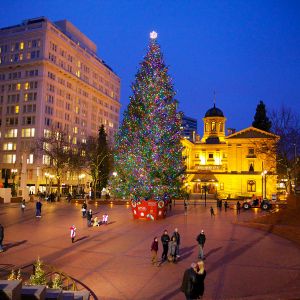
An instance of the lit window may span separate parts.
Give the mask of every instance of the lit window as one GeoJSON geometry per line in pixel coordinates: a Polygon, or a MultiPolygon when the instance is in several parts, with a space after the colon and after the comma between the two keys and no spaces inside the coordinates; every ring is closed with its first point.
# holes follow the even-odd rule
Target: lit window
{"type": "Polygon", "coordinates": [[[78,127],[74,127],[73,130],[73,131],[76,135],[78,132],[78,127]]]}
{"type": "Polygon", "coordinates": [[[24,95],[24,101],[27,102],[28,100],[28,94],[26,92],[24,95]]]}
{"type": "Polygon", "coordinates": [[[51,137],[51,131],[47,129],[44,129],[44,137],[47,137],[45,138],[50,137],[51,137]]]}
{"type": "Polygon", "coordinates": [[[76,71],[76,76],[80,78],[80,71],[78,71],[80,70],[76,71]]]}
{"type": "Polygon", "coordinates": [[[15,113],[18,114],[19,112],[19,105],[16,105],[15,108],[15,113]]]}
{"type": "Polygon", "coordinates": [[[75,144],[76,146],[77,142],[77,138],[75,137],[73,137],[73,142],[72,140],[73,144],[75,144]]]}
{"type": "Polygon", "coordinates": [[[35,135],[35,128],[23,128],[22,131],[21,135],[23,136],[21,137],[34,137],[35,135]]]}
{"type": "Polygon", "coordinates": [[[29,82],[26,82],[24,85],[24,89],[27,90],[29,89],[29,82]]]}
{"type": "Polygon", "coordinates": [[[214,132],[216,131],[216,122],[213,121],[211,124],[211,131],[214,132]]]}
{"type": "Polygon", "coordinates": [[[33,164],[33,154],[29,154],[29,157],[27,159],[27,164],[33,164]]]}
{"type": "Polygon", "coordinates": [[[16,88],[18,90],[22,89],[21,88],[21,84],[19,83],[17,83],[16,88]]]}
{"type": "Polygon", "coordinates": [[[6,163],[15,163],[16,161],[16,154],[4,154],[3,157],[3,162],[6,163]]]}
{"type": "Polygon", "coordinates": [[[17,137],[18,129],[8,129],[6,133],[5,132],[5,137],[8,138],[15,138],[17,137]]]}
{"type": "Polygon", "coordinates": [[[43,164],[48,165],[50,165],[50,157],[46,155],[43,155],[43,164]]]}
{"type": "Polygon", "coordinates": [[[19,56],[19,60],[22,61],[23,59],[23,53],[20,53],[19,56]]]}
{"type": "Polygon", "coordinates": [[[19,49],[22,50],[24,49],[24,42],[20,42],[19,49]]]}
{"type": "Polygon", "coordinates": [[[4,143],[3,146],[3,150],[16,150],[16,143],[4,143]]]}

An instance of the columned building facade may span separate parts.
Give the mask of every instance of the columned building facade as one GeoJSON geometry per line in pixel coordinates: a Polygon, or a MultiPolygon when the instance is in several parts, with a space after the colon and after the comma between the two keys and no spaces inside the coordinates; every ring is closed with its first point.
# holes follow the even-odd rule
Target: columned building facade
{"type": "Polygon", "coordinates": [[[183,148],[183,156],[187,169],[185,179],[185,187],[190,193],[203,194],[205,190],[209,193],[222,198],[236,198],[240,196],[250,197],[254,195],[257,197],[270,198],[276,193],[276,184],[277,180],[276,169],[276,160],[275,145],[279,137],[275,135],[253,127],[249,127],[229,135],[225,134],[225,127],[226,119],[221,110],[215,106],[207,111],[203,119],[203,136],[194,143],[186,139],[182,140],[183,148]]]}
{"type": "MultiPolygon", "coordinates": [[[[9,172],[10,181],[18,179],[20,185],[27,185],[33,192],[37,192],[38,187],[44,187],[51,179],[51,171],[49,167],[49,158],[45,156],[37,157],[32,148],[35,140],[48,134],[53,130],[63,130],[69,133],[74,145],[80,142],[85,142],[88,136],[97,136],[99,125],[104,124],[109,141],[113,143],[113,137],[119,126],[120,98],[120,79],[104,61],[97,56],[97,48],[95,44],[67,20],[52,22],[45,18],[29,19],[18,25],[0,29],[0,155],[0,167],[2,171],[2,183],[9,172]]],[[[77,184],[79,180],[84,181],[83,175],[73,176],[67,172],[62,180],[67,184],[77,184]]]]}

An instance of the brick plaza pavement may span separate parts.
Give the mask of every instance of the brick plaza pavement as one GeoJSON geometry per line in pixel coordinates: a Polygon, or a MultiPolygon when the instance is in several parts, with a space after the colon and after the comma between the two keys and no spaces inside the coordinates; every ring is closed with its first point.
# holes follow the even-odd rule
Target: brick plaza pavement
{"type": "MultiPolygon", "coordinates": [[[[208,207],[190,205],[188,215],[184,217],[182,205],[176,205],[167,219],[159,221],[133,221],[129,207],[123,206],[90,206],[101,217],[103,212],[108,212],[111,225],[89,228],[82,217],[79,205],[63,203],[44,203],[41,220],[34,217],[34,203],[29,203],[23,216],[18,204],[0,205],[0,222],[5,226],[5,236],[4,245],[10,245],[5,253],[0,253],[0,268],[6,264],[11,264],[17,267],[32,263],[39,255],[45,263],[54,266],[81,281],[92,289],[99,299],[185,299],[179,290],[184,270],[196,259],[198,250],[195,238],[203,227],[208,239],[205,246],[207,277],[205,283],[205,299],[300,299],[300,250],[291,242],[269,233],[232,224],[237,218],[235,211],[219,212],[215,207],[216,215],[215,219],[211,219],[208,207]],[[171,234],[177,226],[182,237],[181,252],[181,260],[176,264],[163,263],[159,268],[150,264],[150,246],[154,236],[160,237],[165,228],[171,234]],[[71,245],[69,228],[74,223],[77,228],[77,242],[71,245]]],[[[239,220],[250,218],[254,212],[243,212],[238,216],[239,220]]],[[[161,243],[158,248],[161,255],[161,243]]]]}

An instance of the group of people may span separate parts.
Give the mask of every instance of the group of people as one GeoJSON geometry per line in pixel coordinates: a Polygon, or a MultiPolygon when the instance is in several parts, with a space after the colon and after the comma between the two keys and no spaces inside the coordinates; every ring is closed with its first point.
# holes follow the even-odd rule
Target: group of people
{"type": "Polygon", "coordinates": [[[94,226],[93,227],[99,226],[103,224],[108,224],[108,214],[106,213],[104,213],[101,220],[97,217],[96,216],[93,220],[93,214],[92,209],[87,210],[87,205],[85,201],[82,205],[82,210],[81,208],[82,213],[82,217],[85,218],[86,216],[87,220],[87,223],[88,227],[94,226]]]}
{"type": "MultiPolygon", "coordinates": [[[[161,241],[163,249],[161,260],[162,263],[167,260],[170,262],[174,262],[175,263],[178,257],[179,258],[180,257],[179,253],[180,241],[180,235],[177,228],[176,227],[173,234],[170,239],[170,237],[167,230],[163,230],[165,231],[161,237],[161,241]]],[[[159,266],[158,261],[157,254],[158,256],[158,237],[155,237],[151,245],[151,261],[153,265],[158,266],[159,266]]]]}

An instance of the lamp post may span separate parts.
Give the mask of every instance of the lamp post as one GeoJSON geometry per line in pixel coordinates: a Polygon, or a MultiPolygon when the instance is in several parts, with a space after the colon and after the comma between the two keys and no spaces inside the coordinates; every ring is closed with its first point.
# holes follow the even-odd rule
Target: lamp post
{"type": "Polygon", "coordinates": [[[45,172],[44,177],[45,175],[46,185],[45,191],[46,193],[46,197],[48,193],[48,188],[47,181],[50,175],[48,172],[45,172]]]}
{"type": "Polygon", "coordinates": [[[11,172],[12,172],[13,186],[12,191],[13,189],[13,196],[16,196],[16,192],[15,181],[15,177],[18,171],[17,169],[12,169],[11,172]]]}
{"type": "Polygon", "coordinates": [[[267,187],[266,189],[266,184],[267,170],[265,170],[261,173],[262,177],[262,198],[265,199],[266,197],[267,187]]]}
{"type": "Polygon", "coordinates": [[[266,182],[267,176],[267,172],[265,169],[264,173],[265,187],[264,191],[265,193],[264,198],[266,198],[267,190],[266,182]]]}

